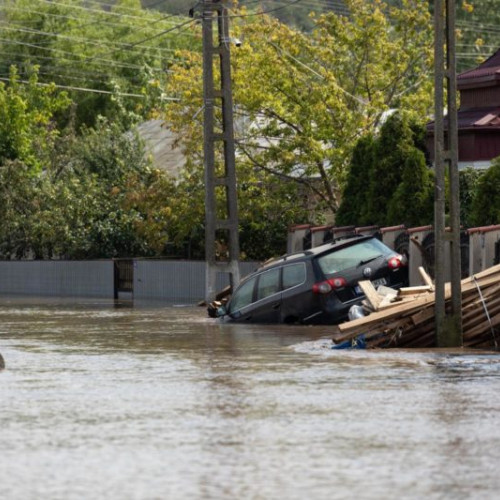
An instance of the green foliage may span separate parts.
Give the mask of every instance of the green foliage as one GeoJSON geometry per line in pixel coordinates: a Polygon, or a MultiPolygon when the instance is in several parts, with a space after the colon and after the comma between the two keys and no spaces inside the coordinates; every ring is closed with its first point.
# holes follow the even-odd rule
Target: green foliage
{"type": "Polygon", "coordinates": [[[411,226],[431,224],[433,216],[433,175],[426,163],[424,152],[419,148],[423,147],[422,135],[424,129],[406,114],[395,113],[389,116],[375,139],[370,136],[361,139],[356,146],[352,159],[346,187],[336,221],[336,225],[377,225],[381,226],[405,224],[411,226]]]}
{"type": "MultiPolygon", "coordinates": [[[[340,17],[329,13],[313,19],[315,28],[310,35],[298,32],[266,16],[250,17],[239,23],[236,17],[232,27],[233,34],[245,42],[232,53],[233,90],[237,114],[238,177],[253,175],[252,182],[265,184],[272,175],[282,183],[286,180],[309,192],[310,222],[317,222],[315,216],[325,211],[336,212],[345,180],[351,155],[358,138],[375,129],[385,111],[394,107],[406,109],[419,116],[426,116],[431,103],[431,34],[426,0],[404,0],[399,8],[393,8],[381,1],[347,0],[350,17],[340,17]]],[[[195,120],[202,105],[202,62],[200,53],[182,52],[184,64],[175,66],[173,75],[168,84],[168,92],[176,91],[181,98],[180,103],[171,103],[166,111],[166,121],[178,135],[187,156],[191,174],[195,169],[202,169],[202,127],[200,121],[195,120]]]]}
{"type": "Polygon", "coordinates": [[[470,217],[471,226],[481,226],[500,223],[500,158],[497,158],[490,167],[479,179],[477,183],[477,191],[472,201],[470,217]]]}
{"type": "Polygon", "coordinates": [[[479,180],[484,172],[470,167],[459,171],[460,208],[460,216],[462,227],[472,227],[471,212],[473,203],[477,192],[479,180]]]}
{"type": "Polygon", "coordinates": [[[34,2],[30,0],[7,0],[0,8],[2,19],[0,49],[2,53],[0,71],[5,73],[10,65],[15,65],[22,80],[26,80],[34,64],[40,68],[39,77],[41,82],[60,85],[66,88],[72,100],[77,104],[76,113],[77,127],[81,124],[93,125],[99,115],[114,119],[127,126],[156,111],[163,98],[161,91],[173,59],[173,51],[179,48],[193,45],[193,39],[186,33],[180,35],[172,28],[187,18],[166,18],[156,11],[142,9],[139,0],[116,0],[111,9],[102,7],[97,1],[63,0],[56,2],[34,2]]]}
{"type": "Polygon", "coordinates": [[[367,135],[359,140],[354,149],[350,165],[346,184],[339,209],[336,215],[335,221],[337,226],[361,225],[364,220],[370,186],[369,181],[371,174],[375,167],[375,140],[371,135],[367,135]]]}
{"type": "Polygon", "coordinates": [[[161,255],[168,238],[167,229],[172,210],[169,200],[173,193],[173,183],[161,173],[150,168],[139,140],[134,134],[124,132],[116,125],[101,120],[96,130],[87,130],[79,141],[74,141],[70,134],[60,139],[66,143],[58,149],[61,161],[54,159],[50,169],[39,175],[32,175],[28,166],[20,162],[7,162],[0,172],[0,217],[3,222],[0,228],[0,257],[5,258],[48,258],[59,257],[73,259],[161,255]],[[69,164],[64,161],[69,155],[72,159],[69,164]]]}
{"type": "Polygon", "coordinates": [[[38,81],[36,67],[32,72],[26,85],[21,84],[15,67],[10,68],[10,81],[6,84],[0,81],[0,166],[7,160],[19,160],[35,170],[40,170],[43,162],[50,156],[50,151],[58,134],[56,115],[69,107],[70,102],[64,93],[57,93],[54,86],[42,87],[38,86],[38,81]]]}
{"type": "Polygon", "coordinates": [[[457,43],[457,70],[460,72],[473,68],[490,56],[500,48],[500,34],[498,27],[500,20],[500,12],[498,0],[458,0],[456,9],[457,43]]]}
{"type": "Polygon", "coordinates": [[[387,215],[388,204],[402,180],[403,169],[409,151],[413,144],[413,135],[407,121],[398,113],[393,113],[382,126],[375,148],[375,158],[369,181],[369,190],[364,217],[364,222],[369,224],[388,225],[387,215]]]}
{"type": "Polygon", "coordinates": [[[415,147],[410,147],[406,153],[402,173],[401,182],[395,191],[387,206],[387,213],[386,224],[391,225],[404,224],[408,227],[414,227],[431,224],[433,220],[434,206],[434,178],[431,171],[426,164],[424,153],[415,147]]]}

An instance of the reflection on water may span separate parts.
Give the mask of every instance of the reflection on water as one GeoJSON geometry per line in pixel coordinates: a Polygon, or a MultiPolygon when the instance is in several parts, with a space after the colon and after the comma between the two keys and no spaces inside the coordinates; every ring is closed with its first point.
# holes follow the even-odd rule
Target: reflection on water
{"type": "Polygon", "coordinates": [[[4,300],[0,302],[0,350],[8,366],[0,374],[0,479],[2,499],[201,499],[496,498],[500,483],[497,467],[500,457],[500,357],[489,353],[470,352],[459,355],[444,351],[331,351],[328,327],[220,325],[205,317],[205,310],[191,307],[140,307],[93,300],[80,302],[4,300]]]}

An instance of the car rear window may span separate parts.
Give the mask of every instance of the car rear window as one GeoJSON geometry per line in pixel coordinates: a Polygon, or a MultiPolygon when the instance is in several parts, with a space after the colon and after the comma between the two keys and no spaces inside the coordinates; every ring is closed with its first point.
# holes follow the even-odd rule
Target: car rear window
{"type": "Polygon", "coordinates": [[[373,239],[365,240],[340,249],[333,249],[330,253],[321,255],[317,259],[318,264],[325,275],[333,274],[357,266],[381,256],[385,256],[393,253],[391,249],[374,237],[373,239]]]}

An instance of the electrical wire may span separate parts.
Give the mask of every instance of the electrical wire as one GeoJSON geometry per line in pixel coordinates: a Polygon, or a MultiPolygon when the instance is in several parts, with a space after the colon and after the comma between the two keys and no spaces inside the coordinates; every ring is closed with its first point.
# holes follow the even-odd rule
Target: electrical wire
{"type": "MultiPolygon", "coordinates": [[[[97,61],[105,63],[110,63],[117,67],[132,69],[143,69],[141,65],[126,63],[121,63],[114,60],[95,57],[91,57],[79,60],[77,59],[68,59],[68,60],[81,63],[79,64],[88,64],[91,62],[97,61]]],[[[35,44],[31,44],[26,42],[22,42],[14,40],[4,39],[0,38],[0,42],[3,42],[7,44],[20,45],[47,51],[70,55],[70,56],[74,56],[74,53],[60,49],[44,47],[41,47],[35,44]]],[[[166,70],[160,69],[153,69],[156,71],[164,71],[166,70]]]]}
{"type": "MultiPolygon", "coordinates": [[[[39,86],[53,86],[60,89],[76,91],[92,93],[111,95],[115,95],[119,96],[128,97],[144,98],[147,97],[143,94],[137,94],[121,92],[111,91],[81,87],[76,87],[64,85],[60,85],[53,83],[49,83],[37,82],[36,85],[39,86]]],[[[162,96],[164,97],[160,98],[165,101],[180,101],[180,98],[162,96]]],[[[16,83],[26,84],[30,84],[31,82],[24,80],[17,80],[16,83]]],[[[10,82],[10,78],[0,77],[0,81],[10,82]]]]}
{"type": "Polygon", "coordinates": [[[240,14],[235,14],[229,15],[226,17],[231,18],[242,18],[247,17],[260,16],[279,11],[299,3],[303,1],[304,0],[293,0],[291,1],[285,5],[264,11],[252,13],[240,14]]]}
{"type": "MultiPolygon", "coordinates": [[[[39,35],[43,37],[55,37],[59,39],[94,45],[101,47],[104,45],[120,45],[127,49],[130,49],[130,44],[117,42],[99,42],[86,38],[62,35],[58,33],[53,33],[27,28],[15,28],[8,25],[2,25],[0,20],[0,30],[39,35]]],[[[146,46],[142,48],[161,52],[163,51],[171,53],[176,52],[175,49],[160,47],[146,46]]],[[[51,44],[52,40],[47,40],[47,44],[51,44]]],[[[41,48],[44,46],[40,45],[38,46],[41,48]]],[[[178,59],[170,59],[175,61],[178,59]]]]}

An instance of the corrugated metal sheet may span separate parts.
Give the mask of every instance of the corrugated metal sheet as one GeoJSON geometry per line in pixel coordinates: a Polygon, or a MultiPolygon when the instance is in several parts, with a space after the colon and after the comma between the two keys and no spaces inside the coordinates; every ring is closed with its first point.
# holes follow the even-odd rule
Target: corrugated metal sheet
{"type": "Polygon", "coordinates": [[[112,298],[114,290],[113,261],[1,261],[0,266],[0,294],[12,294],[46,296],[77,296],[112,298]]]}
{"type": "MultiPolygon", "coordinates": [[[[104,261],[0,261],[0,294],[5,295],[11,294],[33,296],[85,297],[114,298],[114,260],[104,261]]],[[[205,261],[182,261],[134,260],[134,280],[132,296],[136,300],[163,300],[167,302],[178,302],[195,303],[205,299],[205,261]]],[[[244,262],[239,264],[242,277],[253,271],[259,264],[254,262],[244,262]]],[[[229,284],[228,274],[219,274],[216,289],[221,290],[229,284]]]]}
{"type": "MultiPolygon", "coordinates": [[[[138,300],[151,299],[160,299],[168,301],[181,301],[191,303],[197,303],[205,298],[205,261],[179,261],[137,260],[134,264],[134,299],[138,300]]],[[[254,270],[259,265],[254,262],[241,262],[240,271],[242,277],[254,270]]],[[[221,290],[229,284],[228,274],[218,274],[217,279],[217,289],[221,290]]]]}

